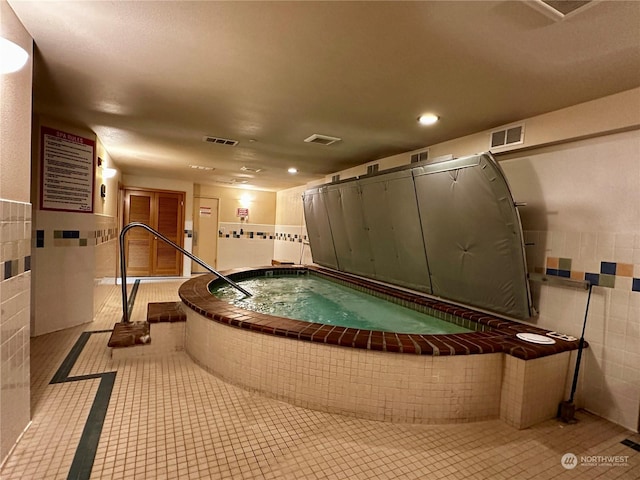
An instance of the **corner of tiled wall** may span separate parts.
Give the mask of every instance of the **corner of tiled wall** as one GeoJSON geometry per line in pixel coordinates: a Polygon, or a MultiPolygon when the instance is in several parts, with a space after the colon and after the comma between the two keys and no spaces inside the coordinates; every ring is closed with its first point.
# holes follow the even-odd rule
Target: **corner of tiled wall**
{"type": "Polygon", "coordinates": [[[29,353],[30,331],[31,243],[31,205],[27,203],[17,202],[0,199],[0,432],[0,462],[6,457],[30,419],[30,366],[29,353]]]}

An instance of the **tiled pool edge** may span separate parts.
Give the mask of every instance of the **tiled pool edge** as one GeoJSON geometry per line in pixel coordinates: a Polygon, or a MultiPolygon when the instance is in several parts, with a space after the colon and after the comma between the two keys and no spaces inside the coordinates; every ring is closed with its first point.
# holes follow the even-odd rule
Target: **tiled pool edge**
{"type": "MultiPolygon", "coordinates": [[[[525,428],[555,416],[559,402],[564,399],[567,379],[571,376],[571,348],[538,350],[518,345],[519,341],[504,338],[515,334],[512,330],[496,330],[453,335],[441,335],[446,341],[430,338],[434,336],[353,331],[340,327],[330,327],[249,312],[230,305],[211,296],[206,285],[215,277],[206,275],[192,279],[181,286],[179,295],[188,307],[185,341],[185,350],[197,364],[224,380],[260,394],[307,408],[377,420],[410,423],[457,423],[499,418],[517,428],[525,428]]],[[[518,328],[519,324],[484,315],[484,322],[507,322],[506,329],[518,328]]],[[[244,271],[230,273],[236,281],[244,271]]],[[[523,325],[527,331],[541,332],[541,330],[523,325]]],[[[283,270],[271,267],[260,270],[283,270]]],[[[444,305],[457,310],[461,308],[444,305]]]]}
{"type": "Polygon", "coordinates": [[[248,311],[219,300],[208,292],[208,284],[217,277],[211,275],[203,275],[189,280],[180,287],[179,294],[185,305],[202,315],[215,321],[236,327],[294,339],[369,350],[437,356],[478,354],[504,352],[517,358],[528,360],[577,349],[580,342],[559,340],[553,345],[532,344],[518,339],[515,334],[527,332],[545,335],[548,331],[525,323],[519,323],[428,298],[422,295],[348,276],[322,268],[293,266],[295,267],[269,267],[234,270],[225,275],[232,279],[237,280],[270,271],[276,274],[297,271],[309,271],[338,280],[356,282],[378,296],[391,296],[423,306],[428,313],[436,313],[441,318],[450,321],[451,316],[479,325],[479,331],[469,333],[436,335],[402,334],[390,332],[363,330],[305,322],[248,311]]]}

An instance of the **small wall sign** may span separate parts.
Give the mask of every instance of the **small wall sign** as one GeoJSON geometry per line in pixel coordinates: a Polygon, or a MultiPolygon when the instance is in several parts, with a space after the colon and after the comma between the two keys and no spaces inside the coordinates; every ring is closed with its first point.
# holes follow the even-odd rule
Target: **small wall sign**
{"type": "Polygon", "coordinates": [[[237,211],[236,216],[239,217],[243,218],[244,217],[248,217],[249,215],[249,209],[247,208],[237,208],[237,211]]]}

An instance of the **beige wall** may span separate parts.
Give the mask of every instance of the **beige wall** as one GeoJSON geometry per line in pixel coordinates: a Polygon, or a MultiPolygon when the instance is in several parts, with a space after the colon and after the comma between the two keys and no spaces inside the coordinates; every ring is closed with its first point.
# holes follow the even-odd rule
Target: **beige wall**
{"type": "Polygon", "coordinates": [[[276,223],[278,225],[304,225],[304,218],[302,197],[307,186],[301,186],[284,190],[277,192],[277,200],[276,223]]]}
{"type": "Polygon", "coordinates": [[[113,161],[98,137],[96,144],[96,154],[98,158],[102,159],[102,168],[97,168],[96,172],[95,187],[94,213],[117,218],[119,211],[119,204],[118,185],[121,180],[121,175],[116,164],[113,161]],[[105,178],[103,175],[104,168],[114,168],[118,173],[112,178],[105,178]],[[99,191],[102,183],[106,186],[106,197],[101,199],[99,191]]]}
{"type": "Polygon", "coordinates": [[[194,187],[194,195],[215,198],[219,199],[219,222],[239,222],[240,220],[236,215],[236,209],[242,207],[249,208],[249,216],[246,223],[257,224],[274,225],[276,214],[276,192],[270,192],[235,188],[219,187],[208,185],[196,184],[194,187]],[[246,198],[247,203],[242,199],[246,198]]]}
{"type": "Polygon", "coordinates": [[[16,43],[28,52],[29,59],[25,67],[14,73],[0,75],[0,225],[0,263],[3,267],[0,277],[0,394],[0,464],[3,462],[30,420],[30,370],[29,343],[30,339],[31,241],[30,164],[32,61],[33,56],[32,39],[5,0],[0,0],[0,36],[16,43]],[[7,264],[11,272],[7,278],[7,264]]]}
{"type": "Polygon", "coordinates": [[[2,173],[0,177],[0,198],[26,202],[30,201],[29,183],[30,163],[24,159],[29,153],[31,134],[31,93],[32,63],[32,39],[16,17],[13,11],[6,1],[2,0],[0,5],[1,32],[3,37],[8,39],[24,48],[29,54],[29,59],[25,67],[16,72],[0,76],[0,106],[2,131],[0,137],[0,154],[2,173]]]}

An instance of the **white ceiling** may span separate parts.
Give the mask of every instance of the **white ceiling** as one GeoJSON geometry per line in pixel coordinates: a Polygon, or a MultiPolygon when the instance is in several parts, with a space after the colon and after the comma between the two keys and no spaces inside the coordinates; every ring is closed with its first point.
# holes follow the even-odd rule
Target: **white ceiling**
{"type": "Polygon", "coordinates": [[[640,1],[595,2],[559,21],[533,7],[532,1],[412,2],[212,2],[158,2],[126,1],[36,2],[8,0],[35,41],[34,111],[94,130],[122,172],[214,183],[235,178],[257,188],[276,190],[298,185],[343,169],[640,86],[640,1]],[[302,142],[314,133],[339,137],[343,140],[328,147],[302,142]],[[442,120],[433,127],[420,126],[415,119],[426,110],[438,114],[442,120]],[[240,141],[236,147],[203,143],[206,134],[240,141]],[[212,166],[212,172],[194,171],[189,165],[212,166]],[[241,171],[241,166],[264,169],[256,175],[241,171]],[[295,177],[285,172],[292,165],[300,171],[295,177]]]}

